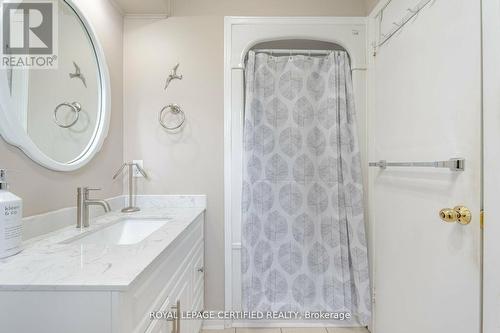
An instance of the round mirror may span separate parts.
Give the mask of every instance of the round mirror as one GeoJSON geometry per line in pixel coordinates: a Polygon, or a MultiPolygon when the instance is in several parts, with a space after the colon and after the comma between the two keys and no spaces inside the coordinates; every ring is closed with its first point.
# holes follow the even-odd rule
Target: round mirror
{"type": "Polygon", "coordinates": [[[15,35],[16,24],[21,26],[17,34],[29,33],[29,41],[23,40],[30,45],[23,48],[11,48],[8,55],[16,59],[14,66],[3,66],[0,70],[0,131],[3,138],[9,143],[18,147],[33,160],[47,168],[59,171],[71,171],[80,168],[91,160],[100,149],[107,134],[110,116],[109,77],[105,58],[96,36],[89,23],[75,5],[69,0],[54,0],[52,8],[29,8],[20,6],[3,10],[10,10],[10,45],[4,41],[2,58],[6,58],[5,50],[12,45],[22,45],[23,38],[15,35]],[[16,22],[16,10],[18,15],[28,17],[29,25],[40,29],[21,29],[25,21],[16,22]],[[27,65],[19,66],[19,62],[24,60],[29,61],[30,57],[35,60],[27,65]],[[40,46],[50,45],[50,52],[41,52],[40,46]],[[53,39],[45,32],[53,27],[53,39]],[[36,51],[31,48],[38,43],[36,51]]]}

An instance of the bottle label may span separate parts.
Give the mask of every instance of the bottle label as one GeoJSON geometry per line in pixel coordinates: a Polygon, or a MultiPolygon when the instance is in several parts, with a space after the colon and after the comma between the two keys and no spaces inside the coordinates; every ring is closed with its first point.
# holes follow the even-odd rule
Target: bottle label
{"type": "Polygon", "coordinates": [[[0,258],[14,254],[19,252],[22,238],[22,201],[4,202],[0,202],[0,258]]]}

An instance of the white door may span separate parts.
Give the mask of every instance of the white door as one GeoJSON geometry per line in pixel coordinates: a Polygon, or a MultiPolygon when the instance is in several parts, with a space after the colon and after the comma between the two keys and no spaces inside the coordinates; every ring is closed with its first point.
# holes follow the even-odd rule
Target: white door
{"type": "Polygon", "coordinates": [[[462,0],[435,0],[377,51],[371,69],[372,107],[370,111],[370,156],[372,160],[405,161],[431,161],[462,157],[466,159],[465,172],[454,172],[444,169],[402,167],[370,170],[371,192],[371,220],[374,239],[374,286],[375,290],[374,321],[375,333],[480,333],[481,230],[480,226],[481,194],[481,40],[480,1],[462,0]],[[463,205],[472,211],[472,222],[468,225],[442,222],[438,214],[441,208],[463,205]]]}

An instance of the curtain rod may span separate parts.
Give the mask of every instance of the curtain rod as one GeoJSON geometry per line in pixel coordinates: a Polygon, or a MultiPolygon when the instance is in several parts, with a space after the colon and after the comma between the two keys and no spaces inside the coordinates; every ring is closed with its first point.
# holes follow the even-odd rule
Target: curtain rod
{"type": "Polygon", "coordinates": [[[328,55],[337,50],[315,50],[293,49],[255,49],[251,51],[258,53],[281,54],[288,55],[328,55]]]}

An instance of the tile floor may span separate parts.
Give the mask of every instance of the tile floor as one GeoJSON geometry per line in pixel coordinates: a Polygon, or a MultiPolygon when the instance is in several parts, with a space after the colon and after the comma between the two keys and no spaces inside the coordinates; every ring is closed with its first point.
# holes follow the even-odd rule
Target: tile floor
{"type": "Polygon", "coordinates": [[[243,328],[235,328],[237,329],[213,330],[207,330],[202,333],[369,333],[369,331],[364,328],[273,328],[269,329],[243,328]]]}

